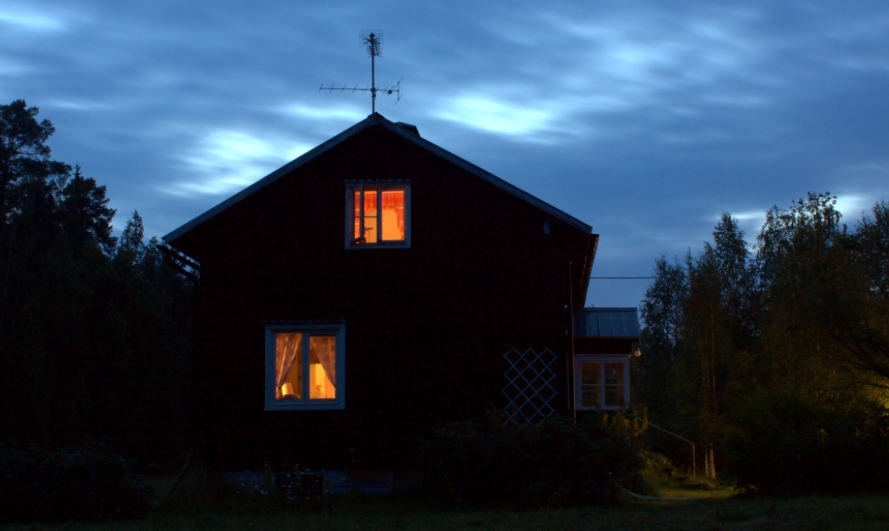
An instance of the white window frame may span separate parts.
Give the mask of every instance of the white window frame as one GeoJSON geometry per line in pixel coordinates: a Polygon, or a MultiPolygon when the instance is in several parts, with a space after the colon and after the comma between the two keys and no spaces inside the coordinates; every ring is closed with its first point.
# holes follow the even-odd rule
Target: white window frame
{"type": "MultiPolygon", "coordinates": [[[[265,411],[304,410],[338,410],[345,409],[346,400],[345,379],[345,323],[307,323],[305,324],[284,324],[266,325],[265,330],[265,411]],[[335,336],[336,340],[336,380],[335,384],[336,398],[332,399],[311,399],[307,398],[292,400],[276,400],[275,396],[276,380],[276,334],[280,332],[291,332],[303,334],[303,340],[308,342],[308,337],[315,335],[335,336]]],[[[303,348],[303,358],[300,362],[303,368],[302,374],[306,375],[303,384],[303,389],[308,389],[308,362],[309,352],[308,348],[303,348]]]]}
{"type": "Polygon", "coordinates": [[[630,403],[629,355],[605,354],[575,354],[574,361],[575,397],[574,402],[576,410],[594,410],[598,407],[582,406],[582,363],[595,363],[600,365],[600,381],[598,385],[598,395],[599,409],[606,410],[616,410],[625,409],[630,403]],[[623,365],[623,376],[624,404],[620,406],[605,406],[605,387],[604,378],[605,374],[604,367],[605,363],[618,363],[623,365]]]}
{"type": "MultiPolygon", "coordinates": [[[[411,248],[411,180],[387,180],[385,181],[347,181],[346,188],[345,245],[347,249],[411,248]],[[396,189],[403,189],[405,193],[404,198],[404,225],[405,237],[403,241],[382,241],[382,223],[378,220],[377,227],[377,243],[355,243],[356,237],[354,233],[354,192],[357,188],[361,190],[360,218],[363,229],[364,207],[364,189],[378,190],[380,192],[396,189]]],[[[377,196],[378,206],[378,211],[382,216],[382,192],[377,196]]]]}

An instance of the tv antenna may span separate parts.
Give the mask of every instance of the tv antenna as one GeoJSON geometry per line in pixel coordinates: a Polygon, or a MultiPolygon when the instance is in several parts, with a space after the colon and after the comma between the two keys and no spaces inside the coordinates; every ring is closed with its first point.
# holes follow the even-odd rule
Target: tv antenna
{"type": "Polygon", "coordinates": [[[359,89],[357,85],[351,89],[346,86],[338,87],[331,85],[330,87],[320,86],[319,92],[325,90],[331,91],[338,90],[342,92],[349,90],[353,92],[370,92],[372,97],[372,112],[375,112],[375,101],[377,96],[377,92],[383,92],[387,95],[397,94],[396,100],[393,105],[397,104],[401,97],[400,88],[401,79],[394,85],[381,88],[376,86],[375,81],[375,58],[381,56],[383,45],[383,31],[362,30],[359,34],[359,45],[366,50],[371,59],[372,65],[372,83],[370,87],[359,89]]]}

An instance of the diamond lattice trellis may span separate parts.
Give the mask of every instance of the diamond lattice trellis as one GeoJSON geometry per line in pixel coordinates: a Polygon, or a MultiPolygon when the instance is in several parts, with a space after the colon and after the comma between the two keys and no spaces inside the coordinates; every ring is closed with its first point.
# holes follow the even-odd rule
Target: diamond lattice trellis
{"type": "Polygon", "coordinates": [[[519,422],[540,423],[553,413],[555,409],[549,404],[557,393],[551,384],[557,374],[550,367],[556,359],[556,355],[547,348],[539,354],[530,348],[523,353],[514,348],[504,355],[509,365],[505,373],[507,384],[502,390],[507,399],[507,405],[504,411],[507,419],[519,422]]]}

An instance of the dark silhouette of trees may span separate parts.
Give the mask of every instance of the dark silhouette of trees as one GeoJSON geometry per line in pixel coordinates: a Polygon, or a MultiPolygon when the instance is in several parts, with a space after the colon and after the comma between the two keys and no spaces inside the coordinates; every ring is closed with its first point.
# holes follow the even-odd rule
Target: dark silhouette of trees
{"type": "MultiPolygon", "coordinates": [[[[655,261],[655,279],[642,302],[644,358],[634,360],[634,401],[648,406],[652,419],[695,440],[703,448],[715,448],[705,459],[707,475],[713,475],[725,434],[739,432],[734,423],[739,411],[750,411],[754,395],[759,407],[773,396],[810,396],[812,410],[827,411],[820,418],[862,415],[863,408],[882,405],[886,398],[878,392],[889,388],[889,210],[883,201],[851,231],[841,224],[835,198],[827,194],[810,194],[786,209],[770,208],[752,256],[736,221],[725,213],[713,231],[714,244],[704,242],[704,250],[695,257],[689,252],[684,264],[669,265],[663,256],[655,261]]],[[[673,453],[669,442],[658,440],[664,452],[673,453]]]]}
{"type": "Polygon", "coordinates": [[[154,238],[145,244],[141,217],[135,212],[118,243],[111,230],[115,211],[109,207],[105,187],[83,174],[82,168],[52,160],[47,141],[55,130],[49,120],[37,121],[38,109],[20,100],[0,107],[0,280],[3,284],[0,311],[0,389],[0,433],[23,444],[35,443],[47,447],[80,443],[86,437],[107,437],[124,454],[156,463],[177,460],[188,447],[192,286],[185,278],[164,266],[154,238]]]}

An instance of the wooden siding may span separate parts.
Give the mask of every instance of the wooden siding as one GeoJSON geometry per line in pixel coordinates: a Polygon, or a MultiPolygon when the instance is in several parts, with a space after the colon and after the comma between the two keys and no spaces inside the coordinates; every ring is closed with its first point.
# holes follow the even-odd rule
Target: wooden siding
{"type": "Polygon", "coordinates": [[[561,413],[570,413],[570,375],[564,374],[570,354],[569,262],[573,262],[574,307],[584,306],[583,275],[587,273],[596,239],[383,128],[371,126],[170,243],[200,261],[202,294],[196,344],[195,375],[201,447],[211,464],[224,469],[260,469],[266,461],[280,467],[285,462],[320,468],[395,468],[409,466],[416,436],[427,436],[435,423],[483,416],[486,405],[503,405],[504,353],[511,348],[549,348],[558,355],[555,405],[561,413]],[[264,323],[273,320],[317,320],[344,320],[346,339],[346,410],[266,412],[264,408],[264,323]],[[411,179],[412,242],[411,249],[344,249],[345,181],[357,179],[411,179]],[[543,221],[549,221],[550,235],[543,234],[543,221]]]}

